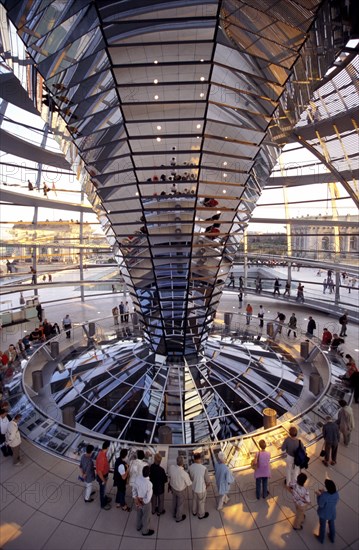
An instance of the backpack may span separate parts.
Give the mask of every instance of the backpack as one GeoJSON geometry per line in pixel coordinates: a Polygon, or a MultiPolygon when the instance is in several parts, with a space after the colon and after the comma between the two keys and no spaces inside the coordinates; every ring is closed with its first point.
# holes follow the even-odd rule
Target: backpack
{"type": "Polygon", "coordinates": [[[306,469],[308,468],[308,464],[310,459],[307,454],[305,448],[302,443],[300,439],[299,441],[299,445],[295,452],[294,453],[294,462],[295,466],[297,466],[302,469],[306,469]]]}
{"type": "Polygon", "coordinates": [[[342,324],[345,322],[345,318],[344,315],[339,318],[339,323],[342,324]]]}

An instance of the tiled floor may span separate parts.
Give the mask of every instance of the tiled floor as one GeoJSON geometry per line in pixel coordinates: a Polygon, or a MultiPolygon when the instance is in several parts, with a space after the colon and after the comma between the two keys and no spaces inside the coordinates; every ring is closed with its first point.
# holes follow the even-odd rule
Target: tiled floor
{"type": "MultiPolygon", "coordinates": [[[[294,550],[323,548],[359,550],[358,512],[359,508],[359,405],[353,404],[356,426],[350,447],[339,446],[337,466],[325,468],[318,456],[321,448],[320,442],[310,448],[311,461],[308,472],[312,504],[306,515],[304,529],[298,532],[292,529],[294,510],[291,498],[284,485],[284,461],[279,461],[273,465],[269,499],[256,501],[252,470],[235,473],[236,483],[232,487],[231,500],[221,513],[216,510],[216,491],[214,483],[209,491],[207,501],[208,519],[201,521],[192,516],[190,507],[191,499],[190,492],[186,508],[187,520],[177,525],[171,517],[170,495],[166,494],[166,514],[160,517],[152,516],[151,523],[155,533],[153,537],[144,538],[136,531],[135,512],[127,513],[113,507],[108,511],[100,510],[98,494],[92,504],[84,504],[81,484],[77,481],[78,467],[46,453],[27,442],[23,441],[24,462],[22,466],[14,467],[9,459],[1,457],[0,502],[0,548],[6,550],[78,550],[152,550],[261,550],[286,548],[294,550]],[[337,509],[337,537],[335,543],[321,546],[314,537],[318,527],[314,490],[321,487],[326,476],[334,480],[339,490],[340,500],[337,509]]],[[[113,299],[109,298],[94,305],[73,304],[72,311],[79,321],[87,314],[88,318],[98,316],[99,306],[103,314],[108,313],[113,299]]],[[[347,351],[351,353],[358,347],[358,327],[352,326],[346,343],[347,351]]],[[[234,301],[237,309],[237,297],[226,293],[222,301],[222,311],[228,311],[234,301]]],[[[52,321],[62,317],[66,306],[51,308],[47,315],[52,321]]],[[[320,328],[329,322],[327,315],[314,313],[320,328]]],[[[297,315],[304,322],[310,312],[300,308],[297,315]]],[[[265,305],[274,312],[279,308],[278,301],[265,305]]],[[[290,312],[294,307],[281,304],[279,309],[290,312]]],[[[251,297],[251,303],[257,308],[258,298],[251,297]]],[[[109,482],[109,492],[115,493],[109,482]]]]}

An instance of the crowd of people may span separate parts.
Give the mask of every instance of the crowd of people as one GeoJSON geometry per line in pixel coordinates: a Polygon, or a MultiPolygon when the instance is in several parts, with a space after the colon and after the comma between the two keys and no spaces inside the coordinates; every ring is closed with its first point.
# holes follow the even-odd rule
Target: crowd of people
{"type": "MultiPolygon", "coordinates": [[[[116,488],[115,503],[116,507],[128,513],[134,508],[136,512],[136,528],[145,536],[151,536],[155,532],[151,527],[151,514],[161,516],[166,513],[164,496],[166,489],[172,494],[171,514],[175,522],[179,523],[186,520],[184,509],[188,486],[192,488],[192,497],[191,514],[200,520],[209,518],[209,513],[206,509],[206,500],[211,481],[208,469],[203,463],[202,453],[196,452],[192,455],[190,467],[185,467],[183,455],[179,454],[175,464],[170,465],[167,472],[161,465],[162,457],[159,453],[152,455],[141,449],[131,453],[132,458],[129,462],[129,449],[122,448],[114,463],[112,484],[116,488]]],[[[312,504],[310,492],[305,486],[309,476],[302,471],[308,468],[309,459],[304,446],[298,435],[298,429],[294,425],[289,429],[288,436],[282,441],[281,450],[285,453],[286,469],[284,485],[292,496],[295,513],[293,524],[293,530],[302,530],[305,522],[305,512],[312,504]]],[[[106,494],[110,483],[110,463],[108,453],[111,441],[104,441],[95,459],[93,445],[88,444],[80,459],[78,480],[83,483],[84,489],[83,496],[85,504],[94,502],[95,489],[93,484],[97,482],[99,490],[99,503],[102,510],[110,510],[112,498],[106,494]]],[[[354,427],[354,417],[352,409],[345,400],[339,400],[340,409],[336,420],[328,416],[323,427],[323,451],[319,454],[324,457],[323,466],[336,465],[338,447],[341,435],[345,446],[350,445],[350,434],[354,427]]],[[[8,401],[0,401],[0,446],[4,457],[11,457],[14,465],[23,464],[19,426],[22,414],[16,414],[13,419],[9,411],[10,407],[8,401]]],[[[333,481],[327,478],[324,482],[324,488],[315,491],[319,524],[319,533],[315,535],[322,544],[325,539],[326,524],[328,521],[330,541],[335,542],[335,530],[336,506],[339,500],[339,494],[333,481]]],[[[254,471],[255,493],[257,500],[270,497],[269,484],[271,476],[271,456],[264,438],[258,442],[258,450],[254,455],[251,465],[254,471]]],[[[223,453],[213,454],[214,476],[217,492],[217,510],[221,511],[230,500],[229,494],[235,479],[223,453]]]]}
{"type": "MultiPolygon", "coordinates": [[[[156,532],[151,527],[151,514],[161,516],[166,513],[164,497],[166,490],[172,494],[170,514],[175,522],[180,523],[186,520],[184,509],[188,486],[192,488],[192,500],[190,507],[192,515],[200,520],[208,518],[210,514],[206,509],[206,500],[211,481],[208,469],[203,463],[202,453],[195,452],[191,458],[191,463],[187,469],[183,456],[179,454],[175,464],[171,464],[167,471],[161,466],[162,454],[146,455],[143,449],[131,454],[127,448],[122,448],[114,464],[113,475],[113,485],[116,489],[115,500],[116,507],[126,512],[136,510],[136,528],[145,536],[151,536],[156,532]],[[133,458],[128,460],[130,453],[133,458]]],[[[292,426],[280,449],[285,452],[286,468],[285,487],[292,496],[295,513],[293,524],[293,530],[302,530],[305,520],[305,511],[312,505],[311,494],[305,486],[309,476],[302,471],[308,468],[308,460],[305,464],[300,462],[298,450],[302,449],[306,456],[305,449],[298,435],[297,427],[292,426]]],[[[96,458],[93,457],[94,447],[89,444],[80,461],[80,479],[84,484],[84,503],[94,502],[94,482],[97,481],[99,488],[99,501],[101,509],[110,511],[112,498],[107,495],[107,489],[110,484],[110,463],[108,457],[110,441],[105,441],[96,458]]],[[[326,478],[323,488],[315,491],[319,524],[319,532],[316,536],[322,544],[325,537],[326,522],[329,523],[329,535],[331,542],[335,541],[335,527],[336,505],[339,499],[339,494],[333,481],[326,478]]],[[[271,456],[264,438],[257,443],[259,448],[252,461],[252,467],[254,471],[255,495],[257,499],[270,497],[269,484],[271,476],[271,456]]],[[[214,479],[217,491],[217,510],[221,511],[230,500],[230,491],[235,479],[223,452],[213,455],[214,469],[214,479]]],[[[347,413],[340,412],[335,424],[337,430],[341,430],[342,415],[347,413]]],[[[328,430],[327,424],[323,427],[324,445],[327,446],[328,430]]],[[[341,409],[350,409],[346,403],[341,409]]],[[[348,441],[344,439],[344,444],[349,445],[348,441]]]]}
{"type": "MultiPolygon", "coordinates": [[[[51,322],[44,318],[43,320],[43,309],[40,303],[36,307],[37,311],[37,315],[39,322],[30,332],[26,334],[15,343],[10,344],[5,351],[0,350],[0,393],[5,396],[7,386],[11,381],[16,373],[21,372],[21,361],[29,358],[39,345],[43,344],[61,333],[61,328],[57,322],[51,322]]],[[[72,321],[69,314],[66,314],[61,323],[67,339],[71,338],[72,321]]]]}

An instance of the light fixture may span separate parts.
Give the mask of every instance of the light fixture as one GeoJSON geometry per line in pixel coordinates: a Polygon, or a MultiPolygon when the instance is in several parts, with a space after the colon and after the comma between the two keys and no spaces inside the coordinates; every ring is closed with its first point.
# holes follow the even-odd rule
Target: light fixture
{"type": "Polygon", "coordinates": [[[163,128],[159,125],[157,125],[157,130],[161,130],[163,128]]]}
{"type": "Polygon", "coordinates": [[[154,97],[155,100],[158,100],[159,98],[158,94],[157,96],[156,94],[154,97]]]}
{"type": "Polygon", "coordinates": [[[158,84],[158,79],[154,79],[153,83],[156,84],[158,84]]]}
{"type": "Polygon", "coordinates": [[[205,81],[205,77],[201,76],[203,77],[200,77],[200,81],[205,81]]]}
{"type": "Polygon", "coordinates": [[[227,135],[226,137],[225,135],[225,139],[228,139],[227,135]]]}
{"type": "Polygon", "coordinates": [[[202,92],[200,94],[201,99],[202,98],[206,95],[202,92]]]}
{"type": "Polygon", "coordinates": [[[137,196],[140,194],[137,192],[134,194],[137,196]]]}
{"type": "Polygon", "coordinates": [[[226,178],[227,177],[227,173],[223,173],[223,177],[226,178]]]}
{"type": "Polygon", "coordinates": [[[161,138],[159,137],[157,137],[156,140],[157,142],[161,142],[161,138]]]}
{"type": "Polygon", "coordinates": [[[200,59],[200,62],[204,62],[204,59],[200,59]]]}
{"type": "Polygon", "coordinates": [[[197,136],[197,139],[200,139],[200,136],[197,136]]]}
{"type": "Polygon", "coordinates": [[[196,127],[198,129],[202,128],[201,127],[201,124],[197,124],[196,127]]]}
{"type": "Polygon", "coordinates": [[[227,161],[224,161],[223,164],[225,166],[227,166],[227,161]]]}
{"type": "Polygon", "coordinates": [[[223,189],[223,194],[226,194],[226,191],[227,190],[223,189]]]}
{"type": "Polygon", "coordinates": [[[154,64],[158,64],[158,60],[154,60],[154,64]]]}

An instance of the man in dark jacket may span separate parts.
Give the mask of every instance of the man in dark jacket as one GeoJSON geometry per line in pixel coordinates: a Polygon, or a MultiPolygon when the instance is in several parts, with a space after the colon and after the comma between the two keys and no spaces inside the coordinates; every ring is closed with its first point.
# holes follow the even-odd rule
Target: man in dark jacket
{"type": "Polygon", "coordinates": [[[158,517],[159,516],[165,513],[164,506],[164,488],[167,481],[167,476],[164,469],[160,466],[162,459],[161,455],[157,453],[154,457],[154,463],[150,467],[150,480],[153,485],[152,508],[152,514],[157,513],[158,517]]]}
{"type": "Polygon", "coordinates": [[[326,416],[326,422],[323,426],[323,435],[325,446],[325,456],[323,462],[325,466],[329,465],[330,452],[331,454],[331,465],[335,465],[336,461],[338,446],[340,437],[339,426],[334,422],[330,416],[326,416]]]}
{"type": "Polygon", "coordinates": [[[310,316],[309,317],[307,328],[307,335],[311,337],[313,336],[314,331],[316,328],[316,323],[314,319],[310,316]]]}
{"type": "Polygon", "coordinates": [[[126,461],[126,458],[128,454],[128,449],[121,449],[120,455],[116,460],[114,467],[114,486],[117,487],[116,502],[116,507],[129,512],[132,509],[126,505],[125,499],[126,489],[127,480],[129,475],[129,467],[126,461]]]}

